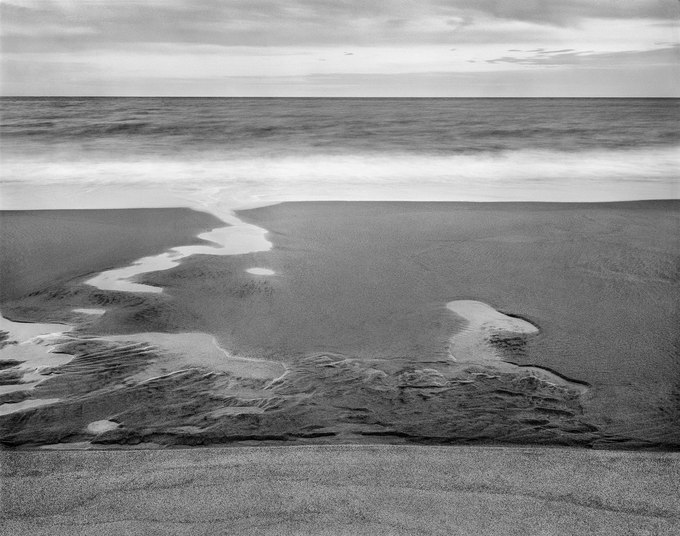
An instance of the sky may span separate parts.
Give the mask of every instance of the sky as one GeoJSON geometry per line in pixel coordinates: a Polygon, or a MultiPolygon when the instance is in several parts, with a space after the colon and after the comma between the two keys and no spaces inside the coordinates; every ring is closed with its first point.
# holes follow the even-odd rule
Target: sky
{"type": "Polygon", "coordinates": [[[680,0],[671,0],[117,0],[1,0],[0,5],[0,91],[1,95],[258,96],[436,97],[627,96],[656,97],[680,96],[680,0]]]}

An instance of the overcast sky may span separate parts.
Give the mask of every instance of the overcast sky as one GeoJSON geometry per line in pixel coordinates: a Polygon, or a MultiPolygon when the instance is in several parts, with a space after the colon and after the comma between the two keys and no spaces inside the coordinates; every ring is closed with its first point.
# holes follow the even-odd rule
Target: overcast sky
{"type": "Polygon", "coordinates": [[[1,86],[3,95],[167,95],[228,96],[680,96],[680,4],[679,0],[141,0],[11,0],[0,2],[1,86]]]}

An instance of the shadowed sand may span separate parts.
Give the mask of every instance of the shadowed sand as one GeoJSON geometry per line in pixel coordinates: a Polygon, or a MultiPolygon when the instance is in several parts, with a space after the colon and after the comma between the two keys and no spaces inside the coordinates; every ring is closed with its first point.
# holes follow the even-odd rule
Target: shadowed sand
{"type": "Polygon", "coordinates": [[[181,535],[210,534],[392,535],[433,534],[462,535],[609,535],[636,534],[674,535],[680,531],[680,508],[677,501],[680,478],[680,456],[676,453],[624,453],[563,449],[528,448],[361,446],[346,446],[285,448],[242,448],[144,451],[0,452],[3,487],[0,509],[4,519],[0,534],[30,534],[34,536],[146,534],[181,535]]]}

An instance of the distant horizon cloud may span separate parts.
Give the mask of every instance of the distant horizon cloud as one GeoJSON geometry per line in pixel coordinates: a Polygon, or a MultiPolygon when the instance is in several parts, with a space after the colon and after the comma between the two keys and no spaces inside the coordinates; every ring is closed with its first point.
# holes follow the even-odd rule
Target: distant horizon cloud
{"type": "Polygon", "coordinates": [[[424,0],[415,4],[394,0],[375,3],[358,0],[204,0],[198,3],[187,0],[10,0],[0,2],[0,90],[3,95],[103,95],[354,96],[375,95],[378,88],[390,95],[447,96],[680,96],[679,2],[675,0],[598,0],[529,1],[465,0],[424,0]],[[399,80],[399,88],[375,83],[391,77],[399,80]]]}

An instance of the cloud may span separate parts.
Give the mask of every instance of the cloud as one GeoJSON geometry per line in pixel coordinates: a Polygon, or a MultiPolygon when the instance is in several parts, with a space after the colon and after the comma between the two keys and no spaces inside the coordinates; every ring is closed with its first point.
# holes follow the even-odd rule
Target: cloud
{"type": "Polygon", "coordinates": [[[428,78],[422,72],[507,72],[522,70],[537,73],[538,67],[611,68],[608,62],[626,68],[652,62],[670,71],[679,62],[672,46],[652,43],[671,43],[676,37],[680,3],[674,0],[422,0],[418,2],[343,0],[0,0],[0,46],[5,86],[20,94],[34,89],[36,79],[43,79],[45,88],[58,87],[60,92],[100,91],[149,92],[164,80],[190,92],[202,79],[211,92],[218,92],[212,81],[225,72],[232,76],[229,83],[246,73],[299,87],[301,79],[320,89],[331,82],[313,77],[339,73],[355,88],[371,75],[417,76],[421,89],[434,80],[454,79],[434,75],[428,78]]]}
{"type": "Polygon", "coordinates": [[[588,18],[625,19],[643,18],[663,23],[677,20],[680,10],[678,2],[667,0],[563,0],[559,2],[547,0],[500,1],[496,0],[423,0],[419,2],[347,0],[291,0],[284,2],[273,0],[141,0],[13,0],[0,3],[2,50],[10,51],[68,50],[139,43],[199,43],[226,46],[282,46],[332,44],[374,45],[379,44],[476,42],[507,39],[514,34],[505,23],[525,23],[523,27],[514,27],[515,33],[537,31],[541,25],[575,26],[588,18]]]}
{"type": "MultiPolygon", "coordinates": [[[[680,15],[680,7],[677,1],[667,0],[566,0],[558,1],[544,0],[502,1],[494,0],[474,0],[474,10],[496,18],[557,25],[572,25],[577,24],[582,20],[592,18],[615,19],[646,19],[677,20],[680,15]]],[[[468,3],[466,2],[453,2],[454,6],[468,3]]]]}
{"type": "Polygon", "coordinates": [[[572,49],[549,51],[542,49],[528,51],[531,55],[517,56],[506,56],[485,60],[488,64],[512,64],[532,66],[563,66],[567,65],[589,67],[604,67],[646,65],[652,64],[663,65],[680,65],[680,45],[648,50],[634,50],[611,52],[601,52],[597,53],[591,50],[579,51],[572,49]]]}

